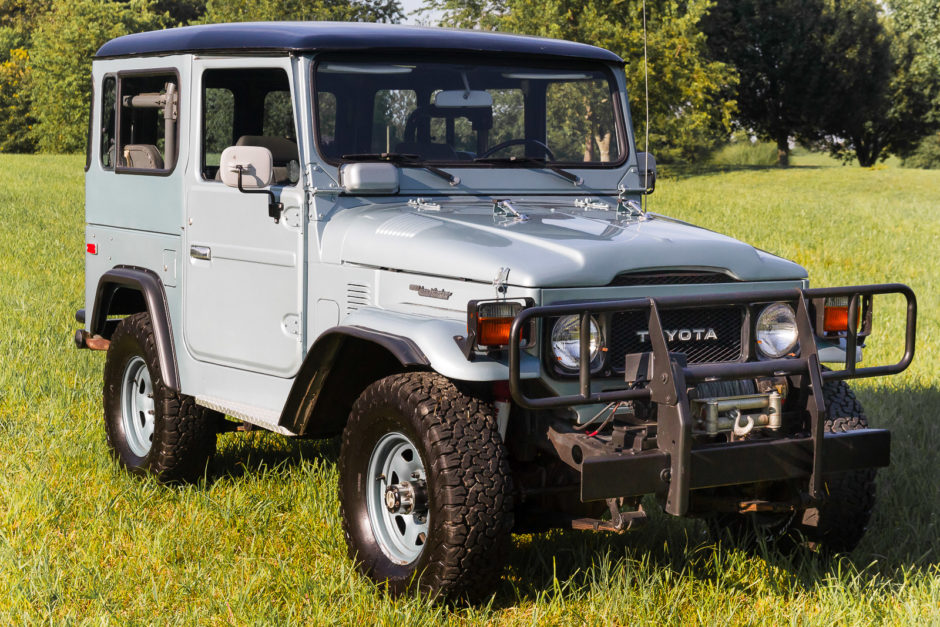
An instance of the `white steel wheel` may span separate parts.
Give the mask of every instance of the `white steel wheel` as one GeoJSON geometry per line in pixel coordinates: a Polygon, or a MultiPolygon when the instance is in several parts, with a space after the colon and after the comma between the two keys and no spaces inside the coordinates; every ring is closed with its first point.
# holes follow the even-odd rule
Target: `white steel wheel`
{"type": "Polygon", "coordinates": [[[426,543],[429,527],[427,505],[425,468],[414,444],[403,433],[393,432],[385,435],[377,442],[370,457],[367,476],[372,483],[366,495],[368,516],[378,546],[392,562],[405,566],[418,559],[426,543]]]}
{"type": "Polygon", "coordinates": [[[122,422],[127,444],[133,453],[139,457],[145,457],[151,449],[155,423],[155,405],[153,395],[153,384],[147,365],[142,357],[136,356],[129,361],[124,371],[121,388],[122,414],[122,422]]]}

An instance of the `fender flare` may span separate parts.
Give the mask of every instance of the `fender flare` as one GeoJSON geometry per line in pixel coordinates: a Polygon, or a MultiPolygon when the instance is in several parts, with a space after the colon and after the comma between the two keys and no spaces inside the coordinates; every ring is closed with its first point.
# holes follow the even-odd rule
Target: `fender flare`
{"type": "Polygon", "coordinates": [[[106,332],[107,320],[115,295],[122,288],[128,288],[140,292],[151,319],[158,356],[165,386],[171,391],[176,392],[180,391],[178,368],[170,321],[169,310],[163,285],[158,275],[149,269],[132,266],[119,265],[106,272],[99,278],[89,327],[92,334],[102,334],[106,332]]]}
{"type": "MultiPolygon", "coordinates": [[[[377,345],[389,353],[406,369],[430,367],[430,362],[418,346],[409,338],[358,326],[334,326],[321,334],[311,347],[295,379],[281,414],[279,425],[295,433],[305,435],[313,431],[317,435],[329,435],[342,427],[340,422],[314,426],[311,421],[321,395],[331,375],[338,356],[344,345],[351,338],[361,340],[377,345]]],[[[344,424],[346,416],[339,416],[339,421],[344,424]]]]}

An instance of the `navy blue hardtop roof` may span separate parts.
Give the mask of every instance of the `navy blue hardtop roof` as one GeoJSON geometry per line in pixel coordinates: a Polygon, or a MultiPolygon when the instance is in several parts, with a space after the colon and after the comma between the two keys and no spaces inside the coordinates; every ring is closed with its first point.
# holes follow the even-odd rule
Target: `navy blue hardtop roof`
{"type": "Polygon", "coordinates": [[[623,64],[622,58],[607,50],[586,44],[537,37],[468,30],[372,23],[316,22],[261,22],[200,25],[127,35],[108,41],[97,51],[96,58],[154,55],[190,52],[221,52],[278,51],[293,52],[316,51],[441,51],[531,55],[587,59],[623,64]]]}

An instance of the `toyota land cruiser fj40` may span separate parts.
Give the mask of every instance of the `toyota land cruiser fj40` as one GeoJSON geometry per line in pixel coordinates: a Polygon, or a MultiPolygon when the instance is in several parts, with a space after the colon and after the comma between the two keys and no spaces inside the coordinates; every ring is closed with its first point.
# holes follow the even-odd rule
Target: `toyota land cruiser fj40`
{"type": "Polygon", "coordinates": [[[339,500],[348,551],[363,573],[397,592],[418,586],[444,598],[476,597],[494,589],[513,532],[556,527],[621,531],[643,522],[651,502],[675,516],[698,516],[731,533],[800,538],[835,551],[852,550],[865,530],[873,505],[875,468],[889,464],[889,432],[871,428],[846,379],[901,372],[913,359],[916,304],[911,289],[899,284],[812,289],[803,267],[727,237],[643,210],[642,198],[653,189],[656,162],[635,145],[621,59],[610,51],[571,42],[491,33],[370,24],[269,23],[198,26],[125,36],[106,43],[96,54],[86,181],[86,290],[76,345],[107,352],[103,396],[106,442],[122,467],[169,482],[195,480],[205,473],[219,433],[241,422],[291,437],[341,437],[339,500]],[[895,366],[860,367],[861,347],[874,331],[872,300],[892,292],[907,301],[905,353],[895,366]]]}

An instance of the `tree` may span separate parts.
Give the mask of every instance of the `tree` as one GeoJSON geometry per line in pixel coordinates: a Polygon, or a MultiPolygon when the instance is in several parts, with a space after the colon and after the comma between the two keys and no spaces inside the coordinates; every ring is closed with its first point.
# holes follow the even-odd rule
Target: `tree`
{"type": "Polygon", "coordinates": [[[185,25],[199,20],[205,13],[207,4],[206,0],[155,0],[152,6],[152,10],[158,14],[164,15],[169,25],[176,26],[185,25]]]}
{"type": "Polygon", "coordinates": [[[812,136],[818,132],[818,113],[830,96],[830,87],[821,69],[825,51],[821,23],[825,15],[824,0],[718,0],[701,24],[708,39],[708,46],[715,58],[730,64],[737,69],[740,80],[738,87],[739,122],[747,129],[754,131],[761,137],[777,143],[778,165],[787,166],[789,161],[789,139],[794,136],[812,136]]]}
{"type": "Polygon", "coordinates": [[[30,91],[35,119],[35,141],[42,152],[76,152],[85,148],[89,105],[91,93],[90,71],[92,58],[99,47],[108,40],[125,34],[161,28],[165,24],[164,17],[155,13],[149,0],[130,0],[126,2],[109,2],[98,0],[57,0],[49,12],[40,18],[32,35],[32,78],[30,91]]]}
{"type": "Polygon", "coordinates": [[[821,124],[825,134],[824,141],[833,155],[847,160],[856,158],[861,166],[868,167],[887,157],[889,153],[904,156],[913,152],[922,138],[936,127],[932,115],[938,87],[937,73],[924,64],[916,41],[905,33],[891,29],[891,19],[886,28],[878,14],[878,9],[872,0],[841,0],[831,5],[833,30],[828,36],[825,67],[831,89],[831,96],[821,124]]]}
{"type": "MultiPolygon", "coordinates": [[[[699,24],[708,6],[706,0],[651,0],[647,5],[649,73],[650,143],[661,161],[696,160],[727,137],[735,107],[732,94],[736,79],[734,71],[724,63],[709,60],[699,24]]],[[[642,2],[635,0],[546,0],[538,3],[525,0],[426,0],[425,10],[442,11],[442,25],[530,34],[590,43],[612,50],[627,60],[627,81],[638,138],[645,135],[645,100],[642,2]]],[[[595,148],[602,151],[604,136],[602,132],[595,148]]],[[[586,152],[592,143],[585,141],[586,152]]]]}
{"type": "Polygon", "coordinates": [[[0,152],[9,153],[26,153],[33,152],[35,148],[32,131],[34,122],[31,111],[31,101],[29,93],[29,56],[26,50],[18,48],[9,51],[7,60],[0,64],[0,152]]]}
{"type": "Polygon", "coordinates": [[[203,23],[290,20],[358,21],[381,22],[397,22],[403,17],[402,9],[398,0],[207,0],[205,13],[199,22],[203,23]]]}

